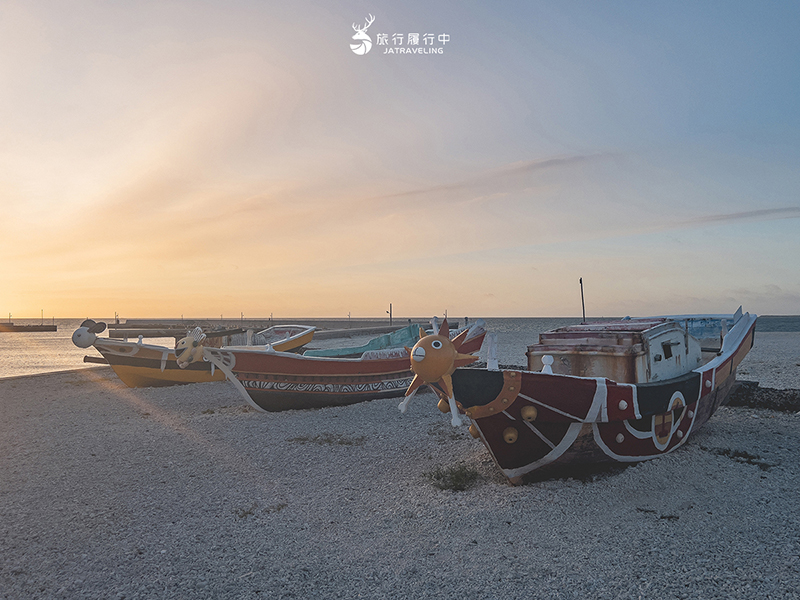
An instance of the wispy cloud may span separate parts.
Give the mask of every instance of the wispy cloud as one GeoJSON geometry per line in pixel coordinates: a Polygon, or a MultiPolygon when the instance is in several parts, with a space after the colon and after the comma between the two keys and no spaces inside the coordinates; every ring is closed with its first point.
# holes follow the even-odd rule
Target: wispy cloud
{"type": "Polygon", "coordinates": [[[565,156],[517,162],[494,169],[488,170],[476,176],[461,181],[443,184],[433,185],[422,188],[377,196],[369,200],[376,200],[395,199],[452,191],[467,191],[477,188],[482,188],[488,185],[494,185],[500,188],[506,188],[521,176],[527,175],[552,168],[575,166],[610,157],[610,154],[598,153],[598,154],[565,156]]]}
{"type": "Polygon", "coordinates": [[[665,226],[669,229],[678,228],[685,226],[698,226],[708,224],[723,224],[762,220],[778,220],[785,219],[800,218],[800,207],[797,206],[793,207],[787,207],[755,210],[704,216],[665,226]]]}

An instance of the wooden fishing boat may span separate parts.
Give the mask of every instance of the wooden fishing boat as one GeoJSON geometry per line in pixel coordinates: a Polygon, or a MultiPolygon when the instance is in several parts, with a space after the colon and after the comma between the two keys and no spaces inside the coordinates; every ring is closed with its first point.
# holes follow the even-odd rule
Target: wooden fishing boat
{"type": "MultiPolygon", "coordinates": [[[[250,405],[262,411],[276,411],[346,405],[374,399],[402,396],[411,381],[412,376],[408,351],[405,347],[366,351],[358,358],[315,357],[283,352],[261,351],[248,347],[207,348],[203,346],[202,333],[193,337],[187,337],[179,343],[178,361],[189,368],[198,361],[204,360],[216,365],[219,370],[225,372],[250,405]],[[185,354],[179,350],[181,346],[185,349],[185,354]]],[[[465,352],[478,352],[487,333],[481,321],[463,333],[465,352]]]]}
{"type": "MultiPolygon", "coordinates": [[[[107,326],[87,319],[73,335],[73,341],[78,347],[86,348],[93,346],[104,358],[86,357],[85,362],[105,363],[110,365],[119,378],[129,387],[155,387],[221,381],[226,380],[226,375],[211,362],[196,362],[184,368],[179,368],[174,349],[159,345],[144,343],[142,339],[134,342],[97,337],[107,326]]],[[[245,334],[254,345],[250,346],[255,352],[278,348],[286,351],[298,350],[312,339],[316,328],[296,325],[280,325],[255,333],[245,334]]],[[[211,332],[206,334],[206,345],[219,345],[240,330],[211,332]]]]}
{"type": "Polygon", "coordinates": [[[186,369],[179,368],[174,350],[164,346],[102,338],[97,338],[93,345],[104,358],[96,360],[84,360],[88,362],[104,362],[111,366],[118,377],[129,387],[155,387],[223,381],[227,378],[224,373],[218,370],[210,363],[197,363],[186,369]]]}
{"type": "MultiPolygon", "coordinates": [[[[440,409],[451,414],[454,425],[460,424],[460,413],[469,417],[471,434],[482,441],[501,470],[512,483],[518,483],[527,475],[539,469],[553,470],[565,465],[610,462],[637,462],[665,455],[684,444],[692,432],[704,424],[725,401],[735,383],[736,369],[753,345],[757,316],[741,313],[741,307],[733,317],[672,317],[636,319],[568,326],[541,335],[539,343],[528,347],[528,370],[453,369],[450,375],[429,372],[411,387],[428,383],[440,398],[440,409]]],[[[430,350],[422,359],[420,365],[431,358],[430,350]]]]}
{"type": "MultiPolygon", "coordinates": [[[[249,330],[245,333],[244,345],[256,347],[271,347],[274,351],[293,352],[299,351],[313,339],[317,327],[302,325],[277,325],[252,334],[249,330]]],[[[235,346],[242,345],[237,338],[242,336],[234,336],[228,345],[235,346]]]]}

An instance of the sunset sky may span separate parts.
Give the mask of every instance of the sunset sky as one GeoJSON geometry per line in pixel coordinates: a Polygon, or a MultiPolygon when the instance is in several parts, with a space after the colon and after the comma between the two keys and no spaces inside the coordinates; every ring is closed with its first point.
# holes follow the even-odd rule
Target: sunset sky
{"type": "Polygon", "coordinates": [[[73,317],[270,316],[382,317],[392,302],[395,316],[562,316],[581,315],[579,277],[583,277],[589,316],[732,312],[740,305],[757,314],[800,314],[800,5],[796,2],[656,2],[572,1],[524,2],[137,1],[51,2],[4,0],[0,5],[0,245],[0,315],[73,317]],[[363,56],[351,52],[352,35],[371,13],[371,50],[363,56]],[[391,48],[442,49],[442,54],[385,54],[391,48]],[[408,33],[420,33],[419,46],[409,44],[408,33]]]}

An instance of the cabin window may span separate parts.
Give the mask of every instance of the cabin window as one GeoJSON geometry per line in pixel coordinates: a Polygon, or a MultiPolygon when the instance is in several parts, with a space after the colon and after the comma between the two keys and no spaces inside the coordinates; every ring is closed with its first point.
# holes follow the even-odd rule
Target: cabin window
{"type": "Polygon", "coordinates": [[[670,359],[673,355],[672,346],[676,346],[680,344],[680,342],[671,341],[673,342],[662,342],[662,348],[664,355],[664,359],[670,359]]]}

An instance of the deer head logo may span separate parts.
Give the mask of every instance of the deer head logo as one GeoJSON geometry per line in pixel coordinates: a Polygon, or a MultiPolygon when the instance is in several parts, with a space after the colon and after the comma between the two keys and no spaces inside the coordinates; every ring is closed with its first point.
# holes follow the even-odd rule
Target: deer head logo
{"type": "Polygon", "coordinates": [[[350,44],[351,50],[358,55],[364,55],[369,52],[372,46],[372,41],[370,37],[366,32],[370,25],[374,22],[375,18],[371,13],[366,20],[365,26],[359,27],[355,24],[353,24],[353,29],[357,32],[351,38],[357,42],[350,44]]]}

